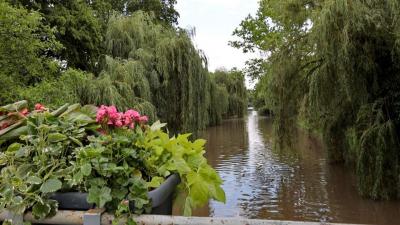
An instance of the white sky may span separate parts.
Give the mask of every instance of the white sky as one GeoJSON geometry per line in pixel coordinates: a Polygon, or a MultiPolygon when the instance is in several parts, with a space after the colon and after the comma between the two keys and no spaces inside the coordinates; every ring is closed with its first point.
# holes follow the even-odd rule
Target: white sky
{"type": "Polygon", "coordinates": [[[213,71],[217,68],[223,67],[229,69],[236,67],[240,69],[244,67],[246,60],[253,56],[249,54],[245,54],[240,50],[232,48],[228,45],[228,41],[233,40],[232,32],[248,14],[254,15],[258,8],[258,0],[178,0],[176,7],[177,11],[180,13],[179,26],[183,28],[195,27],[196,31],[196,35],[194,41],[198,48],[204,51],[208,58],[209,66],[209,70],[213,71]]]}

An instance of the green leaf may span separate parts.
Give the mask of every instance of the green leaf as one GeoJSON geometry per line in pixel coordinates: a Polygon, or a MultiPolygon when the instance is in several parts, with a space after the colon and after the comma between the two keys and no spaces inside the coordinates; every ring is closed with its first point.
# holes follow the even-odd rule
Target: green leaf
{"type": "Polygon", "coordinates": [[[62,186],[62,182],[60,180],[56,179],[48,179],[41,185],[40,190],[41,192],[46,193],[50,193],[55,192],[61,189],[62,186]]]}
{"type": "Polygon", "coordinates": [[[184,216],[189,217],[192,215],[192,201],[191,197],[187,197],[185,201],[184,210],[184,216]]]}
{"type": "Polygon", "coordinates": [[[85,176],[89,176],[91,174],[92,168],[91,164],[90,163],[86,163],[81,166],[81,171],[84,177],[85,176]]]}
{"type": "Polygon", "coordinates": [[[97,113],[97,109],[98,110],[96,106],[92,105],[87,105],[83,106],[80,110],[80,112],[90,117],[95,118],[97,113]]]}
{"type": "Polygon", "coordinates": [[[40,220],[44,219],[50,213],[51,209],[50,205],[48,204],[43,204],[39,202],[37,202],[32,208],[32,215],[33,215],[35,219],[40,220]]]}
{"type": "Polygon", "coordinates": [[[7,149],[7,152],[14,152],[18,151],[21,147],[21,144],[17,143],[15,143],[11,144],[7,149]]]}
{"type": "Polygon", "coordinates": [[[166,126],[166,123],[160,123],[160,121],[156,121],[156,122],[152,124],[150,128],[152,131],[156,131],[161,129],[162,128],[166,126]]]}
{"type": "Polygon", "coordinates": [[[72,178],[72,185],[76,185],[81,183],[83,179],[83,175],[81,171],[76,173],[75,173],[72,178]]]}
{"type": "Polygon", "coordinates": [[[56,110],[52,112],[51,111],[51,115],[55,116],[56,117],[57,117],[67,110],[69,105],[70,104],[66,104],[62,106],[56,110]]]}
{"type": "Polygon", "coordinates": [[[0,142],[2,141],[6,142],[5,141],[16,139],[20,137],[20,136],[28,133],[28,128],[27,126],[23,126],[15,129],[13,129],[6,133],[2,135],[0,135],[0,142]]]}
{"type": "Polygon", "coordinates": [[[106,203],[111,201],[112,200],[111,193],[111,189],[108,187],[101,187],[103,188],[95,187],[91,187],[89,190],[89,195],[88,193],[87,201],[90,203],[95,203],[98,208],[103,208],[106,203]]]}
{"type": "Polygon", "coordinates": [[[153,177],[151,181],[149,182],[147,182],[148,187],[152,188],[156,188],[160,186],[164,181],[165,179],[162,177],[153,177]]]}
{"type": "Polygon", "coordinates": [[[209,194],[209,187],[207,183],[199,174],[193,172],[189,174],[188,173],[187,180],[190,187],[190,196],[194,207],[202,206],[204,204],[208,202],[209,194]]]}
{"type": "Polygon", "coordinates": [[[215,191],[216,192],[211,194],[213,194],[213,198],[218,201],[225,203],[226,203],[226,196],[224,191],[217,183],[214,187],[215,191]]]}
{"type": "Polygon", "coordinates": [[[10,104],[4,106],[0,106],[0,112],[14,112],[19,111],[25,108],[28,108],[28,102],[25,100],[21,100],[23,101],[20,101],[10,104]]]}
{"type": "Polygon", "coordinates": [[[127,223],[125,224],[130,225],[137,225],[137,223],[133,220],[134,219],[129,217],[127,220],[127,223]]]}
{"type": "Polygon", "coordinates": [[[69,139],[79,146],[83,147],[81,146],[83,146],[82,142],[75,138],[70,136],[69,138],[68,136],[69,139]]]}
{"type": "Polygon", "coordinates": [[[65,135],[58,133],[52,133],[48,135],[47,140],[47,141],[52,142],[59,142],[67,139],[68,137],[65,135]]]}
{"type": "Polygon", "coordinates": [[[27,183],[32,184],[40,184],[42,183],[42,179],[36,176],[30,176],[29,178],[28,176],[27,183]]]}
{"type": "Polygon", "coordinates": [[[27,157],[29,154],[29,150],[31,149],[30,146],[26,146],[21,148],[15,153],[15,158],[27,157]]]}
{"type": "Polygon", "coordinates": [[[173,160],[173,164],[179,172],[179,173],[184,174],[190,172],[191,170],[186,161],[182,158],[178,157],[174,157],[173,160]]]}

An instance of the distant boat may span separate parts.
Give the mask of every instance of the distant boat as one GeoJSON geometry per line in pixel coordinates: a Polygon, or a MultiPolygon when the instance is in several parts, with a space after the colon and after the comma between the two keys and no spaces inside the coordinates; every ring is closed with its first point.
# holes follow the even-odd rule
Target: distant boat
{"type": "Polygon", "coordinates": [[[253,111],[255,109],[253,108],[255,107],[251,106],[246,109],[249,111],[253,111]]]}

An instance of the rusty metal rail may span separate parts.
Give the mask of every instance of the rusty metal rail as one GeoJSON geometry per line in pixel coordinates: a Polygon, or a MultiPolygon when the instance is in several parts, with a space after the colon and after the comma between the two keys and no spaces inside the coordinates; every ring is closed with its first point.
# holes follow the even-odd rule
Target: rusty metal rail
{"type": "MultiPolygon", "coordinates": [[[[281,221],[267,220],[236,218],[221,218],[199,217],[166,216],[156,215],[142,215],[133,218],[138,224],[143,225],[174,225],[172,224],[181,225],[230,225],[339,225],[339,224],[329,223],[309,222],[281,221]]],[[[24,221],[28,221],[33,223],[48,224],[71,225],[111,225],[115,217],[112,214],[104,213],[100,210],[90,210],[88,211],[59,211],[54,217],[39,221],[33,218],[32,214],[29,212],[22,216],[17,216],[7,212],[0,213],[0,221],[9,220],[14,224],[19,225],[24,221]]],[[[126,218],[119,221],[119,224],[126,224],[126,218]]]]}

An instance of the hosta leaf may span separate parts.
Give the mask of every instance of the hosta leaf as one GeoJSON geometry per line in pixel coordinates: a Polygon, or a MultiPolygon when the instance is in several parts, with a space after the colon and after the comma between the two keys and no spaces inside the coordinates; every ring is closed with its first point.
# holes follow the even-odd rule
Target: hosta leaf
{"type": "Polygon", "coordinates": [[[36,176],[30,176],[29,178],[28,176],[27,183],[32,184],[40,184],[42,183],[42,179],[36,176]]]}
{"type": "Polygon", "coordinates": [[[55,192],[61,189],[62,185],[62,182],[60,180],[56,179],[48,179],[41,185],[40,190],[40,191],[44,193],[48,193],[55,192]]]}

